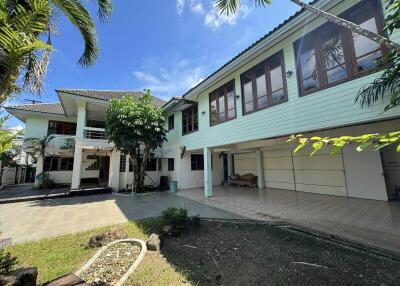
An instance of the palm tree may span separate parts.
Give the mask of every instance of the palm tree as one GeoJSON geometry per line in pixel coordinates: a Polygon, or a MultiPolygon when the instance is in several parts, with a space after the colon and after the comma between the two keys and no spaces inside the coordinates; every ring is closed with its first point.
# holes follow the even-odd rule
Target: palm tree
{"type": "MultiPolygon", "coordinates": [[[[363,36],[386,47],[391,50],[394,50],[400,53],[400,44],[394,42],[387,38],[377,34],[365,29],[358,25],[322,10],[306,3],[300,0],[289,0],[292,2],[306,10],[314,14],[327,20],[343,27],[349,29],[353,32],[363,36]]],[[[220,13],[231,14],[237,13],[240,7],[240,0],[214,0],[215,5],[217,9],[220,13]]],[[[265,6],[272,3],[272,0],[248,0],[253,4],[259,6],[265,6]]],[[[388,3],[393,2],[392,0],[388,3]]]]}
{"type": "Polygon", "coordinates": [[[24,141],[24,143],[28,143],[32,144],[34,151],[37,155],[38,156],[44,161],[44,155],[45,157],[47,147],[51,141],[56,137],[52,135],[48,135],[41,138],[26,138],[24,141]]]}
{"type": "MultiPolygon", "coordinates": [[[[0,105],[9,96],[24,89],[33,92],[40,93],[43,87],[42,80],[46,72],[52,48],[51,39],[55,27],[54,15],[63,14],[79,31],[84,42],[84,51],[78,62],[84,67],[92,65],[96,62],[99,51],[95,24],[90,14],[80,0],[0,0],[0,105]]],[[[97,0],[98,6],[98,16],[101,21],[108,20],[112,12],[111,0],[97,0]]]]}

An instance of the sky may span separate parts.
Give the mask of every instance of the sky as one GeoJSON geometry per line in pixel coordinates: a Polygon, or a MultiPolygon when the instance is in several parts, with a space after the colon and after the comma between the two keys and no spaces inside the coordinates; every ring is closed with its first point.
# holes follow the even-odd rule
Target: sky
{"type": "MultiPolygon", "coordinates": [[[[83,43],[78,31],[62,16],[57,17],[58,27],[57,35],[52,38],[54,50],[45,80],[45,92],[40,96],[24,93],[7,103],[8,105],[27,104],[26,99],[48,102],[59,102],[55,89],[59,88],[76,89],[133,90],[150,89],[154,96],[167,100],[174,96],[180,96],[287,18],[300,9],[289,1],[273,0],[271,5],[264,8],[251,5],[251,1],[242,0],[240,11],[235,15],[219,15],[213,5],[213,0],[155,0],[151,1],[129,0],[113,0],[113,15],[107,24],[96,22],[100,48],[100,54],[97,62],[93,67],[83,68],[77,62],[83,50],[83,43]]],[[[8,126],[23,126],[22,122],[14,117],[7,122],[8,126]]],[[[95,1],[85,1],[93,15],[96,15],[95,1]]]]}

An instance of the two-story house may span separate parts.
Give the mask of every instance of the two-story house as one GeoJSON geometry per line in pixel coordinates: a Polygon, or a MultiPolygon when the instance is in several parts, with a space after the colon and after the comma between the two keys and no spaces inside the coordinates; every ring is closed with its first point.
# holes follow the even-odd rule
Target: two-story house
{"type": "MultiPolygon", "coordinates": [[[[396,197],[400,184],[400,157],[391,146],[379,151],[368,150],[357,153],[355,146],[348,146],[335,156],[329,156],[329,150],[323,150],[310,158],[308,149],[295,154],[293,150],[295,146],[286,142],[289,135],[301,133],[323,136],[352,135],[400,130],[400,113],[398,108],[383,112],[384,103],[377,104],[371,108],[363,109],[354,100],[359,89],[373,81],[382,70],[376,63],[388,52],[385,48],[364,37],[330,23],[302,9],[235,57],[181,97],[173,98],[166,103],[156,99],[154,103],[163,108],[167,115],[168,139],[154,163],[154,177],[167,174],[170,180],[178,181],[178,189],[203,188],[205,196],[213,196],[213,187],[229,181],[231,175],[252,173],[257,176],[258,188],[269,188],[380,200],[388,200],[396,197]]],[[[103,121],[107,103],[113,92],[57,90],[61,103],[7,107],[8,111],[27,123],[27,137],[59,130],[67,136],[75,134],[75,151],[67,156],[62,152],[52,157],[61,157],[55,161],[47,159],[44,163],[58,168],[72,170],[68,174],[59,173],[60,180],[71,181],[72,188],[78,188],[94,167],[100,181],[107,177],[109,186],[118,189],[129,183],[129,160],[120,160],[120,155],[104,138],[103,121]],[[100,166],[94,166],[91,157],[103,154],[103,159],[97,161],[100,166]]],[[[313,5],[354,22],[371,31],[383,34],[383,20],[386,14],[385,0],[316,0],[313,5]]],[[[390,39],[400,42],[400,31],[395,31],[390,39]]]]}

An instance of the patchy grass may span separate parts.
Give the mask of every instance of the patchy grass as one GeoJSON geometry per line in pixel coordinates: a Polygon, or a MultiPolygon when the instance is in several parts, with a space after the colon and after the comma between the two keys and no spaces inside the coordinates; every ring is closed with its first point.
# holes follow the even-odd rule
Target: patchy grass
{"type": "MultiPolygon", "coordinates": [[[[98,249],[87,248],[88,239],[92,236],[107,231],[116,226],[125,229],[129,237],[133,237],[143,239],[147,239],[148,235],[160,224],[159,218],[138,222],[129,222],[124,224],[98,228],[94,230],[53,238],[31,242],[21,243],[13,245],[8,249],[13,255],[18,257],[19,265],[28,266],[36,266],[39,272],[38,279],[38,283],[42,284],[59,276],[69,272],[74,272],[88,260],[98,249]]],[[[186,277],[177,271],[159,254],[149,252],[139,269],[127,285],[185,285],[186,277]]]]}

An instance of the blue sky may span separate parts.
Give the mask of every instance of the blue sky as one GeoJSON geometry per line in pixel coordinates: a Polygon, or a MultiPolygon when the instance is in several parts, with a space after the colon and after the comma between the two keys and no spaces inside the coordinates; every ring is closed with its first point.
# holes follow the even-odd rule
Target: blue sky
{"type": "MultiPolygon", "coordinates": [[[[23,104],[25,99],[34,99],[46,102],[57,102],[58,98],[54,90],[58,88],[133,90],[151,89],[154,95],[167,100],[172,96],[179,96],[269,31],[299,9],[289,1],[274,0],[272,4],[265,8],[251,6],[249,1],[243,0],[239,13],[234,16],[221,16],[217,13],[210,0],[157,0],[153,1],[125,0],[114,0],[114,11],[109,23],[103,24],[97,23],[98,34],[100,45],[100,55],[95,67],[83,68],[76,63],[84,49],[79,33],[64,17],[59,18],[58,35],[53,38],[54,51],[45,81],[45,93],[40,97],[28,94],[22,94],[8,104],[23,104]]],[[[7,122],[9,126],[20,125],[20,121],[14,118],[7,122]]],[[[95,6],[89,8],[95,14],[95,6]]]]}

